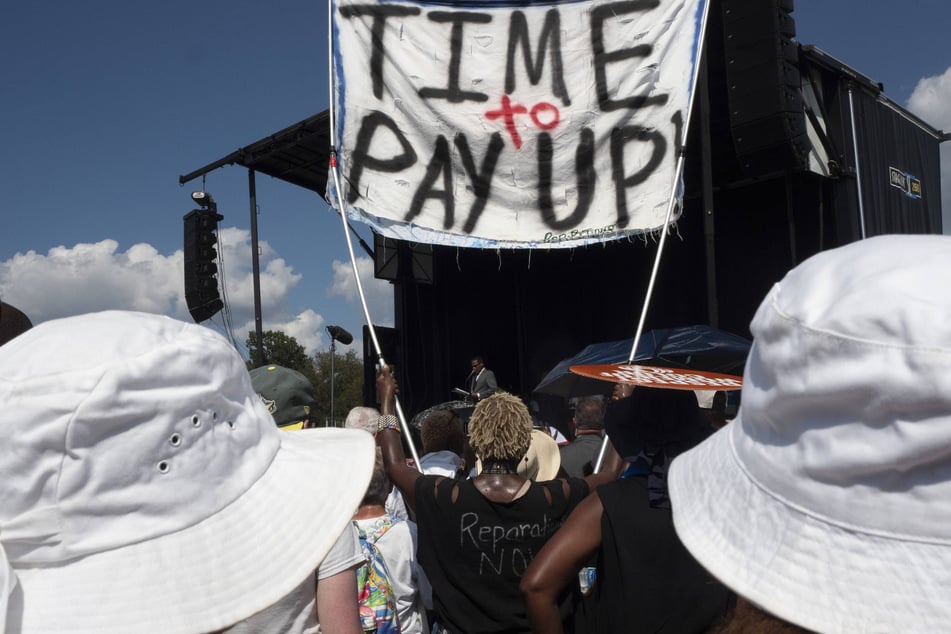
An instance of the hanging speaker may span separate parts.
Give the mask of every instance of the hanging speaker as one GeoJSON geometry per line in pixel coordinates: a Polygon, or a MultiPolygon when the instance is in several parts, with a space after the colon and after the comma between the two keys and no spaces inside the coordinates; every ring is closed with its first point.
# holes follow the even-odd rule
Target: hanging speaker
{"type": "Polygon", "coordinates": [[[726,72],[730,127],[738,160],[745,175],[755,177],[783,171],[801,171],[807,169],[810,144],[807,136],[806,121],[801,92],[798,52],[792,0],[722,0],[724,39],[724,60],[726,72]]]}
{"type": "Polygon", "coordinates": [[[186,303],[192,317],[197,324],[209,319],[222,309],[224,305],[219,294],[218,283],[217,250],[213,247],[217,242],[217,224],[223,217],[215,211],[210,209],[194,209],[183,217],[184,231],[184,287],[186,303]]]}

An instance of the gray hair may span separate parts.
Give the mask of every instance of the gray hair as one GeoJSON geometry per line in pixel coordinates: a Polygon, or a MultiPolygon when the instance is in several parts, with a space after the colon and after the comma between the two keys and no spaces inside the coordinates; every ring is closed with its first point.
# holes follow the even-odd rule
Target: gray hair
{"type": "Polygon", "coordinates": [[[603,429],[603,422],[604,410],[602,400],[598,397],[585,397],[578,399],[576,404],[574,417],[576,429],[599,430],[603,429]]]}
{"type": "Polygon", "coordinates": [[[358,406],[351,409],[348,413],[345,422],[345,428],[356,429],[361,429],[373,435],[377,432],[378,421],[380,414],[378,410],[374,408],[361,406],[358,406]]]}

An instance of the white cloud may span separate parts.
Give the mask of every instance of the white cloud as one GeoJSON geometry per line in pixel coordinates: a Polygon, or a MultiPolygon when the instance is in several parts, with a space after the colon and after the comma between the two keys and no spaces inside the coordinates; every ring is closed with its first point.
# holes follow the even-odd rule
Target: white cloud
{"type": "MultiPolygon", "coordinates": [[[[230,227],[220,229],[218,247],[225,274],[225,287],[228,301],[232,311],[234,321],[238,322],[250,320],[253,325],[254,302],[250,231],[230,227]]],[[[287,312],[287,300],[290,290],[298,284],[303,275],[295,272],[265,241],[259,241],[260,252],[259,259],[260,271],[259,275],[262,311],[263,315],[273,312],[284,316],[287,312]]]]}
{"type": "MultiPolygon", "coordinates": [[[[308,355],[313,355],[316,351],[325,349],[328,344],[324,342],[323,327],[326,318],[310,309],[308,309],[294,317],[284,320],[265,319],[262,323],[262,331],[274,330],[279,331],[295,338],[304,348],[308,355]]],[[[248,321],[238,330],[241,334],[242,345],[247,334],[254,331],[255,327],[253,318],[248,321]]]]}
{"type": "Polygon", "coordinates": [[[8,260],[0,262],[0,293],[5,300],[23,310],[34,323],[81,313],[111,309],[135,310],[183,317],[187,315],[182,289],[182,256],[180,251],[167,256],[158,253],[152,246],[142,243],[134,245],[124,252],[118,252],[118,242],[107,239],[96,243],[80,243],[72,247],[60,246],[50,249],[46,255],[31,251],[16,254],[8,260]]]}
{"type": "MultiPolygon", "coordinates": [[[[951,131],[951,73],[951,66],[942,75],[922,78],[918,83],[908,101],[907,108],[912,112],[934,127],[946,131],[951,131]]],[[[944,233],[951,234],[951,141],[941,144],[941,180],[944,233]]]]}
{"type": "MultiPolygon", "coordinates": [[[[374,262],[368,257],[357,257],[356,262],[361,284],[365,294],[371,319],[375,325],[390,326],[394,325],[393,302],[393,289],[391,284],[385,280],[375,279],[374,274],[374,262]]],[[[330,296],[342,296],[347,302],[360,305],[358,289],[351,262],[344,262],[335,259],[332,264],[333,270],[333,284],[329,292],[330,296]]]]}
{"type": "MultiPolygon", "coordinates": [[[[96,243],[54,247],[45,254],[29,251],[0,262],[0,297],[29,315],[34,324],[61,317],[110,309],[134,310],[167,315],[191,322],[184,298],[182,250],[163,255],[149,244],[139,243],[122,252],[116,240],[105,239],[96,243]]],[[[260,288],[264,330],[280,330],[296,338],[310,355],[329,346],[329,337],[324,331],[325,317],[309,308],[295,315],[288,308],[288,295],[303,278],[266,243],[262,241],[260,245],[260,288]]],[[[246,334],[254,329],[250,231],[224,226],[219,231],[219,269],[224,272],[225,293],[231,310],[231,323],[237,326],[234,335],[243,353],[246,334]]],[[[373,279],[372,261],[363,257],[358,265],[376,323],[392,325],[392,292],[387,283],[373,279]]],[[[350,265],[333,261],[333,286],[327,292],[359,306],[350,265]]],[[[349,346],[337,346],[340,354],[349,349],[362,350],[362,342],[356,340],[349,346]]],[[[222,320],[217,315],[209,325],[222,320]]]]}

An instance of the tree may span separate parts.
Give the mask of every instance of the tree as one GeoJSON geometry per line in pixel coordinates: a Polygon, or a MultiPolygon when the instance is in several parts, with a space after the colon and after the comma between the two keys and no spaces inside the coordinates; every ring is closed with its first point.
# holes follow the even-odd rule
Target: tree
{"type": "MultiPolygon", "coordinates": [[[[312,361],[307,355],[303,346],[299,344],[295,338],[279,331],[268,330],[262,333],[263,346],[261,348],[263,365],[278,365],[299,371],[303,374],[316,386],[316,375],[312,361]]],[[[253,369],[258,350],[256,334],[249,331],[246,346],[252,361],[247,362],[249,369],[253,369]]]]}
{"type": "Polygon", "coordinates": [[[316,375],[315,384],[317,399],[317,421],[330,420],[331,408],[331,366],[333,365],[334,374],[333,389],[333,406],[335,423],[340,426],[351,408],[363,404],[363,363],[355,351],[349,350],[344,354],[335,354],[332,359],[330,351],[316,353],[313,359],[313,365],[316,375]]]}

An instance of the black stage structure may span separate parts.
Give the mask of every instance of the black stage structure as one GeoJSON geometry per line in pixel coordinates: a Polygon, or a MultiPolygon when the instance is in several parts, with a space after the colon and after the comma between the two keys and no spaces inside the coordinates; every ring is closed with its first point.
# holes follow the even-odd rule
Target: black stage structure
{"type": "MultiPolygon", "coordinates": [[[[817,49],[796,42],[791,0],[711,0],[705,56],[686,149],[684,212],[666,245],[644,330],[706,323],[746,337],[754,310],[768,290],[789,269],[815,253],[867,237],[889,233],[941,233],[939,144],[949,138],[891,101],[880,85],[817,49]]],[[[395,328],[376,328],[384,357],[399,368],[402,407],[407,416],[452,398],[450,389],[461,386],[473,355],[483,355],[504,389],[537,401],[559,427],[565,409],[531,390],[556,363],[590,343],[631,337],[636,328],[657,246],[657,235],[573,249],[483,250],[415,244],[376,237],[372,250],[377,276],[394,283],[395,328]]],[[[253,177],[255,170],[325,195],[329,141],[327,112],[323,112],[179,178],[182,184],[223,165],[236,164],[249,168],[254,223],[253,177]]],[[[375,354],[365,331],[365,399],[372,404],[375,354]]]]}

